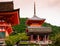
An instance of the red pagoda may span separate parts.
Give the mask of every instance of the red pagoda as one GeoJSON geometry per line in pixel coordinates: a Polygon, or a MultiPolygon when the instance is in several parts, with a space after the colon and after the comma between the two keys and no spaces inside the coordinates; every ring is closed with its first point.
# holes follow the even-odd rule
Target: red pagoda
{"type": "Polygon", "coordinates": [[[35,3],[34,1],[34,16],[32,18],[28,18],[26,22],[27,26],[27,31],[26,29],[27,34],[29,37],[29,39],[31,43],[35,43],[43,45],[46,45],[51,44],[51,40],[49,40],[49,36],[51,32],[52,32],[51,27],[43,27],[42,24],[44,23],[45,19],[44,18],[40,18],[36,16],[36,12],[35,3]]]}
{"type": "Polygon", "coordinates": [[[19,9],[14,9],[13,2],[14,1],[11,1],[7,2],[0,2],[0,43],[2,39],[3,40],[6,36],[9,36],[12,32],[13,31],[12,26],[14,26],[18,24],[19,24],[19,9]]]}

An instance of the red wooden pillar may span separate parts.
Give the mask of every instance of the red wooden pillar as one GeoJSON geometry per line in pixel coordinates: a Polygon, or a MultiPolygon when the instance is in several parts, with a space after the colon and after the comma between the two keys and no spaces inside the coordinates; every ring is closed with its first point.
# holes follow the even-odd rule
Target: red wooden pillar
{"type": "Polygon", "coordinates": [[[46,34],[43,39],[44,43],[46,40],[46,34]]]}
{"type": "Polygon", "coordinates": [[[33,36],[32,34],[30,37],[30,40],[31,42],[34,41],[33,36]]]}
{"type": "Polygon", "coordinates": [[[39,43],[40,40],[39,35],[37,35],[37,40],[39,43]]]}
{"type": "Polygon", "coordinates": [[[47,39],[49,42],[49,36],[48,34],[47,39]]]}

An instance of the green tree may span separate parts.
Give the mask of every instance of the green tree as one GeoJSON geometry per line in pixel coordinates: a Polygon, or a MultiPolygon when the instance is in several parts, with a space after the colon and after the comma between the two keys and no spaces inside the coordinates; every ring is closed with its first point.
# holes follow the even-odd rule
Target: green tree
{"type": "Polygon", "coordinates": [[[10,37],[6,37],[6,41],[5,39],[7,46],[13,46],[15,44],[17,44],[15,43],[21,40],[28,40],[28,35],[27,37],[26,33],[17,33],[17,34],[9,36],[10,37]]]}
{"type": "Polygon", "coordinates": [[[20,24],[15,26],[13,26],[13,29],[15,33],[20,33],[25,32],[26,28],[26,22],[27,18],[20,18],[20,24]]]}

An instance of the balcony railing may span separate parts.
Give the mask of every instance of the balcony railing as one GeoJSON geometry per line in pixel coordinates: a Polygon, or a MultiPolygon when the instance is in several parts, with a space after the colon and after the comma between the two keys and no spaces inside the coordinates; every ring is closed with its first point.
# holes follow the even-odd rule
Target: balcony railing
{"type": "Polygon", "coordinates": [[[37,41],[39,42],[33,41],[33,43],[40,44],[52,44],[52,41],[48,42],[50,41],[37,41]]]}
{"type": "Polygon", "coordinates": [[[51,27],[32,27],[28,26],[28,32],[42,32],[40,33],[45,32],[52,32],[51,27]]]}
{"type": "Polygon", "coordinates": [[[52,44],[52,41],[19,41],[22,42],[32,43],[41,44],[52,44]]]}

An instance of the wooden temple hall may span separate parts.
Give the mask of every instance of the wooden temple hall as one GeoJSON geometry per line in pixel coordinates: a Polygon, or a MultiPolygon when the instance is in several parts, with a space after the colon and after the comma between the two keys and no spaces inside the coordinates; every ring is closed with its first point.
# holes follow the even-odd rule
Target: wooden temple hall
{"type": "Polygon", "coordinates": [[[14,26],[18,24],[19,24],[19,9],[14,9],[14,6],[13,1],[8,1],[6,2],[0,2],[0,43],[4,43],[4,38],[10,35],[13,31],[12,26],[14,26]]]}
{"type": "Polygon", "coordinates": [[[43,45],[47,44],[45,45],[47,45],[52,43],[50,39],[49,40],[49,36],[51,33],[52,32],[51,27],[43,27],[42,25],[46,19],[37,17],[36,14],[36,6],[34,1],[34,16],[32,18],[28,18],[26,22],[27,28],[26,33],[27,31],[27,34],[29,37],[30,42],[33,43],[37,43],[38,44],[39,43],[43,45]]]}

